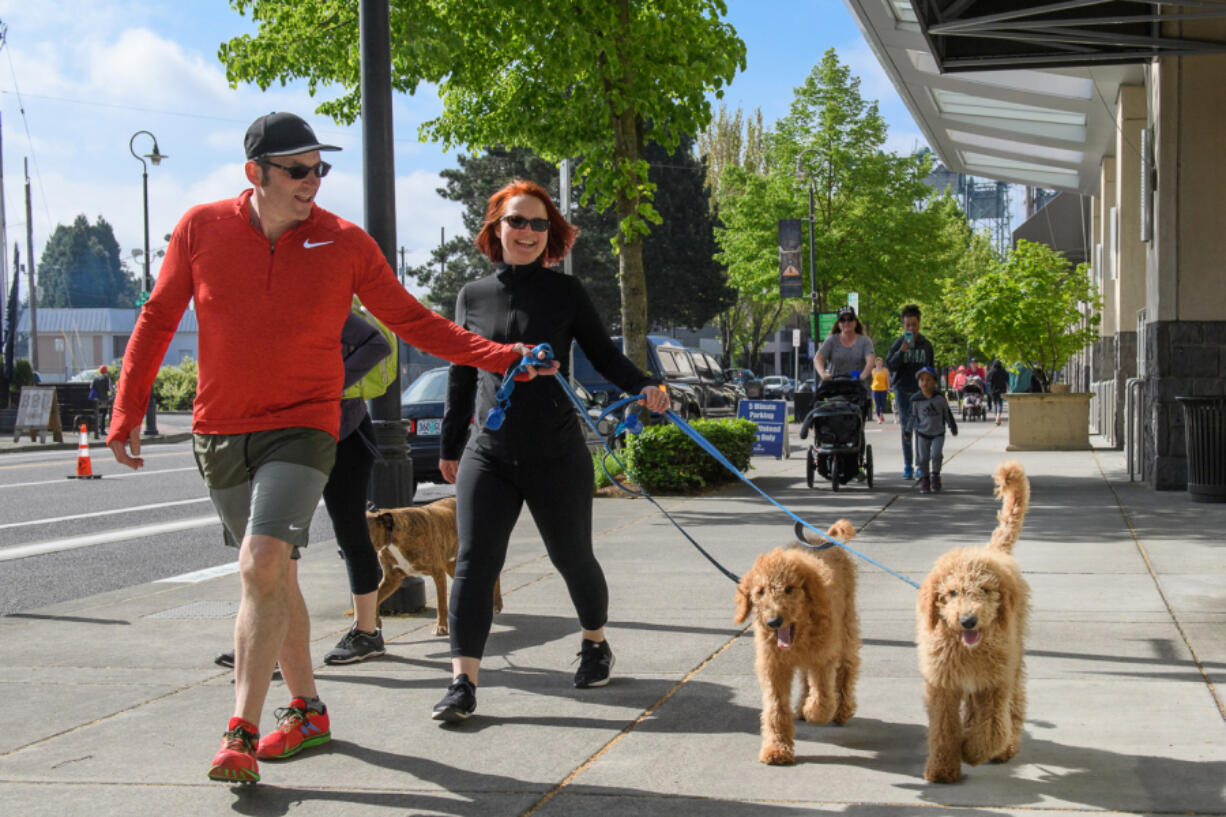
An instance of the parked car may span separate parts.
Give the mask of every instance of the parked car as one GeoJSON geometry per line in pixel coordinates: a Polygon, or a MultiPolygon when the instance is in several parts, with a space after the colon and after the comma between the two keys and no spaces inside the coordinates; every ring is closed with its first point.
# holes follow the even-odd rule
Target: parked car
{"type": "Polygon", "coordinates": [[[764,399],[780,399],[791,400],[795,392],[795,387],[793,381],[789,377],[778,375],[771,375],[763,378],[764,399]]]}
{"type": "Polygon", "coordinates": [[[697,379],[695,387],[699,392],[701,413],[704,418],[715,417],[735,417],[740,397],[739,391],[729,384],[718,361],[709,353],[701,349],[687,348],[697,379]]]}
{"type": "Polygon", "coordinates": [[[441,427],[447,388],[449,367],[443,366],[424,371],[401,394],[401,418],[410,422],[408,440],[415,482],[442,482],[442,477],[438,467],[441,427]]]}
{"type": "Polygon", "coordinates": [[[743,368],[731,368],[723,370],[726,380],[735,387],[739,387],[745,397],[752,399],[763,399],[763,381],[752,370],[743,368]]]}
{"type": "MultiPolygon", "coordinates": [[[[662,377],[670,397],[671,409],[683,418],[701,417],[701,404],[698,392],[691,386],[677,379],[671,379],[663,375],[657,349],[664,346],[682,348],[680,342],[673,338],[657,335],[648,335],[648,372],[662,377]]],[[[621,388],[610,382],[594,368],[578,344],[572,344],[575,380],[584,386],[600,405],[610,405],[623,395],[621,388]]],[[[621,336],[613,336],[615,344],[621,345],[621,336]]]]}

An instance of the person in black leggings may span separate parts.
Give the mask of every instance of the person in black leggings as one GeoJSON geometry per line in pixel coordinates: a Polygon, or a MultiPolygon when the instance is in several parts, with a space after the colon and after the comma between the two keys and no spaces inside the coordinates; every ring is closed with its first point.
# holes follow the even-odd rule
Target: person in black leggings
{"type": "MultiPolygon", "coordinates": [[[[456,483],[459,548],[450,601],[449,624],[453,682],[433,712],[434,719],[458,723],[475,711],[478,674],[493,616],[493,587],[505,560],[510,534],[526,502],[554,565],[564,579],[578,615],[582,638],[574,685],[581,688],[607,685],[614,658],[603,631],[607,619],[608,589],[591,541],[593,471],[575,408],[554,378],[546,377],[515,385],[503,424],[495,431],[484,424],[501,381],[497,375],[454,364],[450,370],[439,463],[444,479],[456,483]],[[466,446],[464,439],[475,411],[477,423],[466,446]]],[[[596,369],[626,392],[644,394],[648,409],[659,413],[669,408],[669,399],[656,380],[641,372],[613,343],[579,280],[546,268],[564,258],[577,234],[539,184],[516,180],[493,195],[475,244],[497,266],[491,275],[465,285],[457,297],[456,322],[489,340],[548,342],[564,366],[572,340],[576,340],[596,369]]]]}

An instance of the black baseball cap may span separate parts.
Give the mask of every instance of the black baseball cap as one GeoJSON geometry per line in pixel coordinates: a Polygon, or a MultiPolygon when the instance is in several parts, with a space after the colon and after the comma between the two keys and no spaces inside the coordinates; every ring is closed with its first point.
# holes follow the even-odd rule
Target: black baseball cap
{"type": "Polygon", "coordinates": [[[856,317],[855,309],[849,305],[845,305],[838,310],[837,317],[840,318],[847,316],[856,317]]]}
{"type": "Polygon", "coordinates": [[[315,150],[328,151],[340,151],[340,147],[320,143],[309,124],[299,116],[290,113],[274,112],[257,118],[249,127],[245,135],[244,144],[247,160],[253,160],[265,157],[294,155],[315,150]]]}

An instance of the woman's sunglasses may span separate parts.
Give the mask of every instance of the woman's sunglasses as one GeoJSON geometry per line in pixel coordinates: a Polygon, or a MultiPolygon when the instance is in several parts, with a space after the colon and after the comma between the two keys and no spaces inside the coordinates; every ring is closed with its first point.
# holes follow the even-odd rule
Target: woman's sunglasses
{"type": "Polygon", "coordinates": [[[535,232],[545,232],[549,230],[550,223],[547,218],[535,218],[531,219],[518,215],[508,215],[499,219],[514,229],[523,229],[529,227],[535,232]]]}
{"type": "Polygon", "coordinates": [[[301,180],[305,178],[313,171],[319,179],[327,175],[331,168],[331,164],[321,161],[313,165],[296,165],[288,166],[275,163],[266,159],[261,159],[259,163],[280,169],[284,171],[294,180],[301,180]]]}

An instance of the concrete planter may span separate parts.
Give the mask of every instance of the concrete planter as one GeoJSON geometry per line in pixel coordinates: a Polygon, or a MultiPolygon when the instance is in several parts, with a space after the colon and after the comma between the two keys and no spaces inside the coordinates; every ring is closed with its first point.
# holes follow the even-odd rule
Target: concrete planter
{"type": "Polygon", "coordinates": [[[1009,443],[1006,450],[1089,450],[1089,405],[1092,394],[1087,393],[1020,393],[1004,395],[1009,405],[1008,421],[1009,429],[1009,443]]]}

